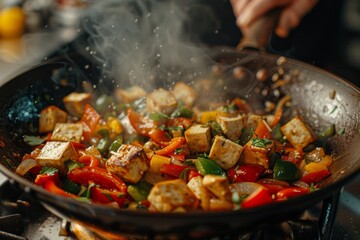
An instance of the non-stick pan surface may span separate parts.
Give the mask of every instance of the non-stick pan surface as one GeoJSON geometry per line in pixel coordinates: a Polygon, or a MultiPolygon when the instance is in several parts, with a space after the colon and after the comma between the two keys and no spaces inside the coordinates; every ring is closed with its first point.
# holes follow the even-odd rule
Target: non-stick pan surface
{"type": "MultiPolygon", "coordinates": [[[[30,150],[22,140],[22,135],[36,133],[39,112],[43,107],[53,104],[62,107],[62,98],[70,92],[83,90],[84,82],[89,82],[93,85],[98,83],[98,77],[96,73],[96,66],[91,65],[85,69],[78,66],[84,66],[83,58],[71,57],[67,56],[48,60],[43,63],[20,74],[0,88],[0,170],[33,197],[41,202],[48,209],[54,213],[72,221],[80,222],[86,225],[108,231],[136,235],[149,235],[153,236],[167,234],[184,238],[214,236],[248,231],[256,226],[297,216],[305,209],[329,197],[336,192],[359,172],[360,166],[360,93],[358,89],[340,78],[312,66],[288,59],[281,67],[285,72],[292,73],[292,80],[281,89],[292,96],[292,109],[298,112],[311,127],[316,130],[323,130],[331,124],[335,124],[337,133],[329,143],[330,149],[336,156],[331,168],[332,176],[322,183],[323,188],[304,196],[265,206],[235,211],[179,213],[155,213],[136,211],[128,211],[97,205],[92,205],[72,199],[54,195],[35,185],[28,180],[15,174],[14,170],[19,163],[22,155],[30,150]]],[[[217,49],[213,55],[214,60],[228,66],[244,65],[253,78],[260,68],[266,69],[270,72],[280,68],[277,64],[278,56],[266,54],[222,49],[217,49]]],[[[255,88],[247,89],[245,96],[241,83],[231,81],[228,88],[219,89],[222,95],[227,96],[240,94],[240,97],[257,98],[255,88]]],[[[163,81],[162,83],[165,88],[168,84],[163,81]]]]}

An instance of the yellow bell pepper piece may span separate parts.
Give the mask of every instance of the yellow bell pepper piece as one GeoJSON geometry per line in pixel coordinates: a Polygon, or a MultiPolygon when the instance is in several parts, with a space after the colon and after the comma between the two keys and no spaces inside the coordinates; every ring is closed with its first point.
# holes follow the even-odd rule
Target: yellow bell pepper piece
{"type": "Polygon", "coordinates": [[[218,115],[218,111],[205,111],[201,113],[200,118],[200,122],[203,124],[205,124],[212,120],[216,120],[216,116],[218,115]]]}
{"type": "Polygon", "coordinates": [[[328,169],[325,165],[318,163],[313,162],[308,164],[304,167],[304,170],[309,173],[322,171],[324,170],[328,170],[328,169]]]}
{"type": "Polygon", "coordinates": [[[160,168],[165,164],[170,164],[170,158],[168,157],[157,155],[153,155],[150,162],[150,167],[149,172],[156,173],[160,173],[160,168]]]}

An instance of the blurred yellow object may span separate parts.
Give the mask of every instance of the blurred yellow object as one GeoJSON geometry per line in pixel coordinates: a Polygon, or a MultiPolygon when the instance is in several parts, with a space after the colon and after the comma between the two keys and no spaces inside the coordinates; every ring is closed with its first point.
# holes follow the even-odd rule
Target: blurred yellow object
{"type": "Polygon", "coordinates": [[[21,7],[9,7],[0,11],[0,36],[4,38],[13,38],[20,37],[24,31],[25,25],[25,15],[21,7]]]}

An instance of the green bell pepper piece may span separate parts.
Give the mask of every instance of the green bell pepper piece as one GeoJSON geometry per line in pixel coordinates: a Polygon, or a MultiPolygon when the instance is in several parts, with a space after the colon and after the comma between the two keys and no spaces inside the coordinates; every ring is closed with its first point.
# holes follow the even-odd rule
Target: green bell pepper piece
{"type": "Polygon", "coordinates": [[[273,170],[274,178],[279,180],[290,181],[295,181],[300,179],[301,178],[300,171],[297,166],[293,163],[288,161],[278,160],[276,162],[273,170]]]}
{"type": "Polygon", "coordinates": [[[152,187],[153,186],[149,183],[145,181],[141,181],[133,185],[129,185],[127,189],[128,194],[136,201],[134,202],[140,202],[146,200],[150,191],[152,187]]]}
{"type": "Polygon", "coordinates": [[[105,129],[102,129],[98,131],[98,134],[103,138],[101,138],[96,146],[97,149],[103,154],[107,151],[110,145],[110,142],[109,131],[105,129]]]}
{"type": "Polygon", "coordinates": [[[224,170],[213,160],[206,158],[202,157],[198,157],[194,162],[196,169],[204,176],[208,174],[217,175],[226,176],[226,174],[224,170]]]}
{"type": "Polygon", "coordinates": [[[112,143],[109,148],[109,151],[117,152],[117,151],[123,143],[123,139],[121,135],[119,135],[112,143]]]}

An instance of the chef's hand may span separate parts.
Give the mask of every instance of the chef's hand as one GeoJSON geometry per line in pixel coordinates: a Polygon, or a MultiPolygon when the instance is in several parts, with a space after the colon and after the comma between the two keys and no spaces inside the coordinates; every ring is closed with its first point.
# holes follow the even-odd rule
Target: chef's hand
{"type": "Polygon", "coordinates": [[[233,11],[237,20],[236,22],[240,29],[244,29],[249,26],[258,18],[269,11],[276,8],[282,8],[280,15],[279,20],[275,30],[276,34],[280,37],[288,37],[289,31],[297,27],[304,15],[310,11],[316,4],[319,0],[230,0],[232,5],[233,11]]]}

